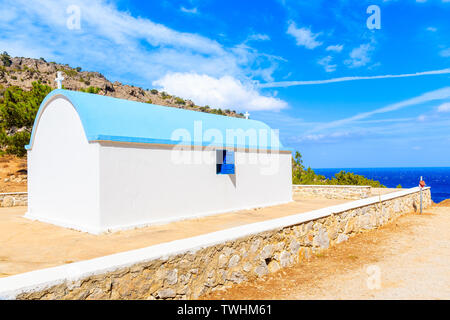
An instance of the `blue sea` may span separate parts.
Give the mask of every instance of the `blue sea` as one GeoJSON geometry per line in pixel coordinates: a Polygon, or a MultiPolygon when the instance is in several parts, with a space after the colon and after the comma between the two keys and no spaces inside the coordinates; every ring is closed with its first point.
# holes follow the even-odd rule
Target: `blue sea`
{"type": "Polygon", "coordinates": [[[335,173],[337,173],[342,170],[365,176],[370,179],[377,180],[382,184],[390,188],[395,188],[399,183],[404,188],[410,188],[418,186],[421,175],[422,176],[427,185],[431,187],[432,200],[436,203],[446,199],[450,199],[450,167],[424,167],[416,168],[411,167],[407,168],[340,168],[314,169],[315,172],[329,178],[333,177],[335,173]]]}

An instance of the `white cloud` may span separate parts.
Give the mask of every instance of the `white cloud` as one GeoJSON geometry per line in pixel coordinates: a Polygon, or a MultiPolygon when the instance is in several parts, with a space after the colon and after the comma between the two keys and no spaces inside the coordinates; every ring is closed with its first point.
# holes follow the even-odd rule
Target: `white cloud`
{"type": "Polygon", "coordinates": [[[450,102],[447,102],[442,104],[437,108],[438,112],[450,112],[450,102]]]}
{"type": "Polygon", "coordinates": [[[327,56],[323,58],[319,60],[318,59],[318,64],[323,66],[326,72],[334,72],[336,69],[337,65],[335,64],[331,64],[332,58],[333,60],[332,56],[327,56]]]}
{"type": "Polygon", "coordinates": [[[266,41],[270,40],[270,37],[266,34],[251,34],[247,39],[247,41],[266,41]]]}
{"type": "Polygon", "coordinates": [[[370,54],[374,49],[371,44],[363,44],[358,47],[353,49],[350,54],[350,59],[344,61],[344,63],[348,65],[352,68],[364,66],[370,62],[371,61],[370,54]]]}
{"type": "Polygon", "coordinates": [[[302,27],[304,28],[297,28],[296,23],[291,21],[288,27],[287,34],[292,35],[296,40],[296,44],[299,46],[303,46],[309,49],[313,49],[323,44],[321,43],[323,42],[316,41],[316,38],[321,34],[319,33],[314,33],[308,28],[302,27]]]}
{"type": "Polygon", "coordinates": [[[413,77],[420,76],[433,75],[450,74],[450,68],[445,69],[436,70],[407,74],[389,75],[367,76],[344,77],[322,80],[316,80],[294,81],[285,81],[265,83],[258,85],[262,88],[285,87],[301,85],[316,85],[333,83],[350,81],[365,80],[381,79],[392,78],[396,78],[413,77]]]}
{"type": "Polygon", "coordinates": [[[425,115],[421,115],[417,117],[417,120],[421,122],[425,121],[427,118],[427,116],[425,115]]]}
{"type": "Polygon", "coordinates": [[[341,52],[343,49],[343,45],[331,45],[327,47],[326,50],[327,51],[341,52]]]}
{"type": "Polygon", "coordinates": [[[198,9],[196,7],[189,9],[182,6],[181,5],[180,10],[185,13],[196,14],[198,13],[198,9]]]}
{"type": "Polygon", "coordinates": [[[218,78],[212,77],[204,74],[190,73],[171,73],[154,82],[153,85],[159,87],[163,90],[175,95],[191,99],[201,105],[210,105],[216,107],[225,108],[242,111],[267,110],[279,110],[287,107],[287,103],[277,98],[262,95],[250,84],[245,84],[233,77],[229,76],[225,76],[218,78]]]}
{"type": "Polygon", "coordinates": [[[411,106],[425,103],[431,101],[441,100],[450,98],[450,87],[446,87],[444,88],[428,92],[416,97],[409,99],[367,112],[363,112],[350,117],[334,121],[321,125],[317,127],[312,131],[322,130],[328,128],[338,127],[344,125],[360,120],[368,118],[374,115],[386,113],[391,112],[411,106]]]}
{"type": "Polygon", "coordinates": [[[446,48],[448,49],[445,49],[441,51],[440,50],[440,55],[443,57],[450,57],[450,48],[446,48]]]}
{"type": "Polygon", "coordinates": [[[432,32],[436,32],[437,30],[437,28],[433,27],[429,26],[431,27],[426,28],[426,30],[432,32]]]}

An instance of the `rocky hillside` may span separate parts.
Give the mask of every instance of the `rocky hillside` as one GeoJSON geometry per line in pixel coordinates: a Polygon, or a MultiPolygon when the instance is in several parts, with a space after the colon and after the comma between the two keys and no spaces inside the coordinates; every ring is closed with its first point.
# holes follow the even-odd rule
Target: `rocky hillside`
{"type": "Polygon", "coordinates": [[[0,55],[0,93],[9,86],[17,86],[25,90],[30,90],[32,87],[32,82],[38,81],[51,87],[56,88],[55,80],[57,71],[62,71],[65,79],[63,84],[66,89],[83,91],[125,99],[149,103],[217,114],[235,117],[243,117],[243,114],[238,114],[232,110],[227,110],[215,109],[208,106],[198,106],[193,101],[170,95],[169,93],[159,91],[154,89],[150,90],[124,84],[117,82],[111,82],[98,72],[82,71],[81,68],[73,68],[68,65],[64,65],[46,61],[42,58],[38,59],[18,57],[10,57],[6,52],[0,55]]]}

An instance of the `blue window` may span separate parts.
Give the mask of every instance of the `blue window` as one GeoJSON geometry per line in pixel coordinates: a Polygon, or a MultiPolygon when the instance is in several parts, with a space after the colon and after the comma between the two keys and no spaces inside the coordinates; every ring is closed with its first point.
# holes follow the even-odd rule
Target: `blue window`
{"type": "Polygon", "coordinates": [[[235,174],[235,158],[234,151],[222,150],[216,150],[217,159],[216,164],[216,173],[219,174],[235,174]]]}

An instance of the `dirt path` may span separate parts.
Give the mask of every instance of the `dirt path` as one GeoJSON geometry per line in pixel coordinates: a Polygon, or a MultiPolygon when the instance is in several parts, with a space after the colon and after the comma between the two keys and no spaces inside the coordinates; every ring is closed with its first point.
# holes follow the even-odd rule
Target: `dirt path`
{"type": "Polygon", "coordinates": [[[220,291],[206,297],[208,299],[450,299],[450,204],[446,206],[435,206],[429,209],[425,215],[408,214],[379,229],[363,233],[329,250],[326,254],[312,259],[306,263],[286,268],[257,280],[238,285],[226,291],[220,291]]]}

